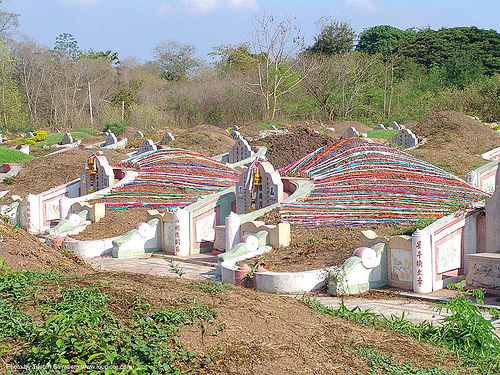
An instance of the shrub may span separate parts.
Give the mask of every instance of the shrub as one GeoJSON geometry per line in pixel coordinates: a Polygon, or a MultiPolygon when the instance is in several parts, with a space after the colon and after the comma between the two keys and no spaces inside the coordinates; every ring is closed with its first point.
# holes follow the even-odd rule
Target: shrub
{"type": "Polygon", "coordinates": [[[110,122],[106,123],[103,132],[107,132],[105,131],[110,130],[116,135],[120,135],[124,133],[126,129],[126,124],[124,120],[117,120],[119,121],[110,122]]]}

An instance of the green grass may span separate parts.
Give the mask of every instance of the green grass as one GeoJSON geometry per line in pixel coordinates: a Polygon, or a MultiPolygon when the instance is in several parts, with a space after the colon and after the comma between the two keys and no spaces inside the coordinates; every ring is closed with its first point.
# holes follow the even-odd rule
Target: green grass
{"type": "Polygon", "coordinates": [[[212,359],[208,355],[202,356],[185,348],[178,334],[186,326],[201,325],[208,334],[209,327],[214,327],[217,334],[222,328],[215,325],[216,311],[198,302],[195,298],[180,298],[171,302],[168,308],[156,308],[139,300],[118,300],[103,293],[100,285],[80,286],[67,276],[62,276],[50,271],[38,272],[29,271],[13,272],[2,268],[0,263],[0,352],[0,358],[6,358],[10,365],[28,369],[26,374],[56,374],[77,373],[100,374],[180,374],[197,372],[212,359]],[[44,365],[49,369],[41,372],[36,365],[44,365]],[[103,368],[92,370],[96,365],[103,368]]]}
{"type": "Polygon", "coordinates": [[[84,132],[93,135],[103,135],[103,132],[100,130],[98,130],[86,127],[82,127],[78,128],[74,128],[69,130],[70,133],[75,132],[84,132]]]}
{"type": "Polygon", "coordinates": [[[367,131],[367,137],[371,138],[375,138],[391,140],[398,132],[398,130],[394,130],[388,129],[390,130],[373,130],[367,131]]]}
{"type": "MultiPolygon", "coordinates": [[[[36,146],[41,147],[45,146],[46,145],[52,145],[57,144],[61,142],[65,132],[61,132],[59,133],[53,133],[49,134],[45,140],[36,143],[36,146]]],[[[74,140],[79,139],[91,138],[94,134],[90,134],[85,132],[75,131],[70,131],[71,136],[72,135],[74,140]]]]}
{"type": "Polygon", "coordinates": [[[28,155],[23,153],[18,150],[11,148],[4,147],[0,147],[0,164],[7,163],[12,163],[25,161],[33,159],[33,156],[28,155]]]}
{"type": "MultiPolygon", "coordinates": [[[[483,305],[483,296],[481,290],[464,291],[456,287],[459,291],[456,296],[448,301],[438,305],[438,312],[444,311],[450,315],[443,319],[442,324],[436,326],[426,321],[414,324],[406,320],[404,314],[400,317],[393,316],[387,317],[378,314],[370,310],[362,310],[358,307],[351,309],[347,308],[342,300],[339,308],[326,307],[314,299],[304,298],[303,302],[316,311],[328,316],[339,317],[364,325],[371,325],[391,330],[395,332],[413,337],[421,342],[428,342],[447,349],[457,354],[460,364],[468,368],[468,374],[487,375],[500,373],[500,338],[495,332],[492,324],[482,316],[480,306],[483,305]]],[[[494,316],[498,315],[497,311],[485,309],[494,316]]],[[[405,375],[408,372],[399,372],[405,375]]],[[[390,374],[398,372],[385,372],[390,374]]]]}

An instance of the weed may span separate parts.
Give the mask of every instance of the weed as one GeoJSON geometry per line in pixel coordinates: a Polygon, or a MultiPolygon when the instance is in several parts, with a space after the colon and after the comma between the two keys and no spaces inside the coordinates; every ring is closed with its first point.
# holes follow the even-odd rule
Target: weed
{"type": "Polygon", "coordinates": [[[3,179],[3,183],[8,184],[6,185],[11,185],[15,182],[14,181],[13,177],[6,177],[3,179]]]}
{"type": "MultiPolygon", "coordinates": [[[[177,334],[183,326],[197,324],[203,325],[207,328],[215,324],[216,311],[192,299],[186,299],[183,307],[156,309],[136,298],[128,315],[117,318],[108,307],[112,299],[101,291],[101,285],[92,285],[84,287],[58,288],[56,284],[67,279],[50,271],[38,272],[25,271],[12,273],[0,268],[0,337],[1,342],[5,337],[16,341],[0,347],[0,351],[10,356],[12,365],[30,368],[42,363],[48,369],[45,373],[65,374],[64,366],[70,366],[75,373],[107,374],[116,373],[156,374],[163,373],[179,374],[196,372],[212,359],[208,357],[200,357],[197,353],[185,350],[177,334]],[[58,292],[38,293],[50,289],[58,292]]],[[[215,332],[221,331],[224,327],[217,326],[215,332]]]]}
{"type": "Polygon", "coordinates": [[[482,291],[465,291],[457,287],[459,291],[455,297],[440,305],[438,311],[445,311],[450,315],[442,320],[442,325],[436,326],[426,321],[414,324],[406,320],[404,314],[400,318],[393,315],[388,318],[368,310],[364,311],[357,307],[351,309],[347,308],[342,300],[338,309],[326,307],[317,301],[309,298],[304,298],[303,301],[314,310],[325,315],[340,317],[365,325],[372,325],[389,329],[415,338],[420,341],[429,342],[453,351],[458,354],[461,361],[473,371],[482,374],[492,374],[500,372],[500,340],[491,322],[484,318],[479,307],[483,304],[482,291]],[[477,300],[474,306],[471,296],[477,300]]]}
{"type": "Polygon", "coordinates": [[[191,284],[195,289],[207,293],[211,295],[216,295],[228,289],[228,284],[222,282],[202,281],[197,281],[191,284]]]}
{"type": "Polygon", "coordinates": [[[175,263],[173,260],[169,259],[165,259],[168,264],[170,268],[169,272],[177,274],[180,278],[185,274],[185,273],[184,269],[180,267],[180,263],[175,263]]]}

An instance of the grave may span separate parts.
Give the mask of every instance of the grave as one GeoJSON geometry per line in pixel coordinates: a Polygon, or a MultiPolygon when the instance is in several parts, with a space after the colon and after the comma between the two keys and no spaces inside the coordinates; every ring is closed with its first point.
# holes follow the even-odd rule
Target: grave
{"type": "Polygon", "coordinates": [[[73,143],[73,139],[72,135],[68,132],[67,132],[63,135],[61,143],[63,145],[67,145],[73,143]]]}
{"type": "Polygon", "coordinates": [[[373,129],[376,130],[386,130],[386,128],[383,124],[379,124],[373,129]]]}
{"type": "Polygon", "coordinates": [[[134,136],[134,137],[139,138],[143,138],[144,136],[143,132],[139,130],[139,131],[136,132],[134,136]]]}
{"type": "Polygon", "coordinates": [[[239,132],[233,132],[239,136],[236,139],[236,141],[229,152],[228,157],[228,163],[235,163],[251,157],[254,153],[251,148],[247,141],[241,136],[239,132]]]}
{"type": "Polygon", "coordinates": [[[256,160],[248,168],[244,168],[240,179],[236,186],[236,213],[242,214],[254,211],[274,204],[279,203],[283,200],[283,184],[280,175],[269,162],[256,160]]]}
{"type": "Polygon", "coordinates": [[[397,130],[401,130],[403,128],[395,121],[393,121],[389,124],[391,125],[388,125],[387,129],[397,130]]]}
{"type": "Polygon", "coordinates": [[[360,133],[353,127],[350,127],[346,129],[343,135],[343,138],[360,137],[360,133]]]}
{"type": "Polygon", "coordinates": [[[141,145],[136,153],[136,155],[138,155],[146,152],[155,151],[157,150],[157,147],[152,140],[149,139],[145,139],[141,145]]]}
{"type": "Polygon", "coordinates": [[[160,144],[165,145],[175,140],[175,138],[171,132],[166,132],[168,133],[165,133],[160,142],[160,144]]]}
{"type": "Polygon", "coordinates": [[[106,138],[104,146],[108,146],[114,144],[118,142],[117,138],[114,133],[112,133],[109,129],[106,133],[106,138]]]}
{"type": "Polygon", "coordinates": [[[84,195],[110,187],[114,181],[114,172],[107,159],[101,152],[97,152],[88,158],[85,168],[80,175],[80,195],[84,195]]]}
{"type": "Polygon", "coordinates": [[[414,147],[418,145],[418,139],[412,131],[408,129],[401,129],[392,140],[395,144],[402,148],[406,149],[414,147]]]}
{"type": "Polygon", "coordinates": [[[24,139],[30,138],[34,136],[35,135],[31,132],[28,132],[24,137],[24,139]]]}

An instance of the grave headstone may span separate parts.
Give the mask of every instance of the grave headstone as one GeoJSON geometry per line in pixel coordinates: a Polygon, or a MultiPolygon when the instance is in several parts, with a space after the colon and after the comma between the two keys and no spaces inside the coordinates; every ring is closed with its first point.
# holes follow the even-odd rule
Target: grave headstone
{"type": "Polygon", "coordinates": [[[151,151],[156,151],[157,149],[157,147],[152,140],[149,139],[145,139],[141,145],[136,153],[136,155],[151,151]]]}
{"type": "Polygon", "coordinates": [[[61,143],[63,145],[67,145],[73,143],[73,139],[72,135],[68,132],[67,132],[63,135],[61,143]]]}
{"type": "Polygon", "coordinates": [[[139,131],[136,132],[134,136],[134,137],[139,138],[145,137],[144,136],[143,132],[139,130],[139,131]]]}
{"type": "Polygon", "coordinates": [[[246,140],[238,133],[240,132],[235,132],[238,136],[235,143],[229,152],[228,157],[228,163],[235,163],[248,158],[254,154],[250,146],[246,140]]]}
{"type": "Polygon", "coordinates": [[[237,131],[231,130],[229,134],[232,139],[238,140],[241,136],[241,134],[237,131]]]}
{"type": "Polygon", "coordinates": [[[397,130],[401,130],[401,126],[399,125],[398,124],[396,121],[393,121],[389,124],[391,125],[388,125],[387,129],[397,130]]]}
{"type": "Polygon", "coordinates": [[[110,187],[114,182],[114,172],[107,159],[102,153],[97,152],[88,158],[86,165],[80,176],[80,195],[84,195],[110,187]]]}
{"type": "Polygon", "coordinates": [[[242,214],[257,210],[282,201],[283,199],[283,184],[280,176],[278,172],[274,170],[273,166],[268,161],[255,162],[248,168],[243,169],[241,177],[239,181],[236,185],[236,214],[242,214]]]}
{"type": "Polygon", "coordinates": [[[383,124],[379,124],[373,129],[376,130],[386,130],[386,128],[383,124]]]}
{"type": "Polygon", "coordinates": [[[274,125],[271,126],[272,130],[277,131],[278,130],[276,126],[274,125]]]}
{"type": "Polygon", "coordinates": [[[114,144],[118,142],[117,138],[109,129],[106,134],[106,137],[105,146],[108,146],[114,144]]]}
{"type": "Polygon", "coordinates": [[[412,131],[408,129],[401,129],[392,140],[395,144],[405,149],[417,146],[418,144],[418,139],[412,131]]]}
{"type": "Polygon", "coordinates": [[[346,129],[343,135],[343,138],[360,137],[360,133],[353,127],[350,127],[346,129]]]}
{"type": "Polygon", "coordinates": [[[175,140],[175,138],[171,132],[166,132],[168,133],[165,133],[160,142],[163,145],[165,145],[175,140]]]}
{"type": "Polygon", "coordinates": [[[486,211],[486,251],[494,253],[500,253],[500,232],[498,229],[498,224],[500,221],[500,173],[498,173],[496,177],[496,187],[493,196],[486,198],[485,213],[486,211]]]}

